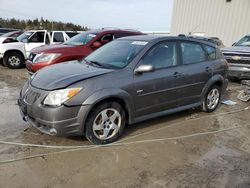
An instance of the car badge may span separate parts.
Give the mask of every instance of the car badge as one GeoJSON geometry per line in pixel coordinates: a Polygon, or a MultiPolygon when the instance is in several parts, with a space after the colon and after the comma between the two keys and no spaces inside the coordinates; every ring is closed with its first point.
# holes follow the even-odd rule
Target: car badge
{"type": "Polygon", "coordinates": [[[232,59],[237,61],[241,59],[241,57],[239,56],[232,56],[232,59]]]}

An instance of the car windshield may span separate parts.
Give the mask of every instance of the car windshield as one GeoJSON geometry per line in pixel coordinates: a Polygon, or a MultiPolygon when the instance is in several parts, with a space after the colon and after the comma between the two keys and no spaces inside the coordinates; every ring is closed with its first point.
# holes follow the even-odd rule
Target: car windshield
{"type": "Polygon", "coordinates": [[[100,48],[85,58],[85,62],[93,64],[96,65],[100,67],[116,69],[120,69],[126,67],[133,59],[145,46],[148,42],[142,41],[119,40],[118,40],[111,42],[100,48]]]}
{"type": "Polygon", "coordinates": [[[81,33],[71,38],[64,43],[66,45],[71,45],[75,46],[80,45],[84,45],[86,44],[95,37],[96,37],[96,33],[95,33],[83,32],[85,33],[81,33]]]}
{"type": "Polygon", "coordinates": [[[21,42],[25,39],[29,39],[29,37],[35,32],[24,32],[24,33],[17,37],[17,39],[20,43],[21,42]]]}
{"type": "Polygon", "coordinates": [[[250,48],[250,36],[246,36],[244,37],[235,44],[235,46],[249,46],[250,48]]]}

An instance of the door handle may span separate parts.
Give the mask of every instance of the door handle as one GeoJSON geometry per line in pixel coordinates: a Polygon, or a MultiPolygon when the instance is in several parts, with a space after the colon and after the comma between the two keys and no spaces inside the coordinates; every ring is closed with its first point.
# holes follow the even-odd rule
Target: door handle
{"type": "Polygon", "coordinates": [[[206,67],[206,72],[211,72],[213,70],[209,67],[206,67]]]}
{"type": "Polygon", "coordinates": [[[176,78],[181,77],[182,74],[178,72],[175,72],[173,76],[176,78]]]}

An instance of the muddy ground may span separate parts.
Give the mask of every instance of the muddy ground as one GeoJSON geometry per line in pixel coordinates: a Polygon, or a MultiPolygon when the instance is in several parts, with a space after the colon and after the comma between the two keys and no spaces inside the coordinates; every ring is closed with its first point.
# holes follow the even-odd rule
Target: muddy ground
{"type": "Polygon", "coordinates": [[[239,83],[230,83],[226,98],[237,102],[236,106],[221,105],[217,111],[209,114],[194,110],[190,110],[126,127],[123,137],[116,146],[102,147],[92,147],[84,137],[62,138],[47,136],[28,126],[21,118],[17,104],[19,91],[27,77],[26,69],[16,70],[10,70],[0,66],[0,140],[11,142],[63,146],[87,146],[80,149],[59,149],[30,147],[0,144],[0,187],[47,187],[120,187],[134,188],[171,187],[224,187],[233,188],[237,187],[244,188],[250,187],[250,109],[247,108],[250,104],[239,101],[236,97],[241,87],[239,83]]]}

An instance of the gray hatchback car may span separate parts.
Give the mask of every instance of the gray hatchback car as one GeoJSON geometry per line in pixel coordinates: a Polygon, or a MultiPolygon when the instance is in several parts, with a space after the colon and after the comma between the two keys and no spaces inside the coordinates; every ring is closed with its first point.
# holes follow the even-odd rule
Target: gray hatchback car
{"type": "Polygon", "coordinates": [[[211,43],[194,38],[184,37],[161,37],[145,35],[121,38],[110,43],[97,50],[82,61],[67,62],[45,68],[33,75],[22,88],[18,102],[24,120],[46,134],[62,136],[85,135],[89,141],[95,144],[106,144],[116,141],[122,133],[125,125],[176,112],[200,106],[205,112],[212,112],[218,107],[222,94],[225,90],[228,82],[226,78],[228,66],[217,46],[211,43]]]}

